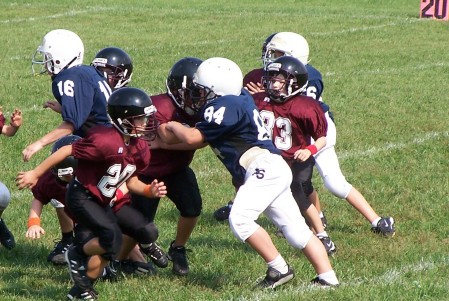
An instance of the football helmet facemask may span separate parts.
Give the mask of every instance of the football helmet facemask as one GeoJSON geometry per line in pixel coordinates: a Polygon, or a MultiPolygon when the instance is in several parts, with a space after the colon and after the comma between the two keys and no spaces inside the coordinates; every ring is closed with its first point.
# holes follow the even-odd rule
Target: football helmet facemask
{"type": "Polygon", "coordinates": [[[169,72],[166,82],[167,92],[179,108],[180,108],[190,115],[194,115],[196,113],[192,108],[192,102],[190,97],[190,93],[189,89],[193,81],[193,77],[199,66],[203,62],[200,59],[191,57],[186,57],[181,59],[174,64],[169,72]]]}
{"type": "Polygon", "coordinates": [[[265,55],[267,51],[267,47],[268,43],[270,43],[272,39],[277,33],[272,33],[271,35],[267,37],[262,45],[262,52],[261,57],[262,61],[264,61],[265,55]]]}
{"type": "MultiPolygon", "coordinates": [[[[64,160],[57,164],[51,169],[53,174],[59,177],[67,176],[71,176],[74,172],[78,165],[78,160],[71,156],[67,156],[64,160]]],[[[59,139],[53,144],[51,152],[52,154],[64,146],[73,144],[77,140],[81,139],[81,137],[74,135],[69,135],[63,137],[59,139]]]]}
{"type": "Polygon", "coordinates": [[[158,124],[155,114],[157,112],[156,108],[153,104],[151,98],[142,89],[128,87],[124,87],[113,92],[108,100],[108,114],[112,123],[117,130],[124,135],[138,138],[149,141],[153,140],[156,136],[158,124]]]}
{"type": "Polygon", "coordinates": [[[306,68],[301,61],[293,57],[288,56],[284,56],[278,58],[267,66],[262,80],[263,85],[269,96],[274,102],[282,103],[286,101],[291,97],[305,91],[308,83],[308,73],[306,68]],[[282,83],[282,85],[276,84],[277,83],[282,83]]]}
{"type": "Polygon", "coordinates": [[[78,35],[71,31],[63,29],[57,29],[49,32],[44,36],[41,43],[35,52],[32,59],[32,69],[33,75],[38,75],[46,73],[53,75],[57,75],[63,70],[82,64],[84,55],[84,47],[83,43],[78,35]]]}
{"type": "Polygon", "coordinates": [[[265,53],[263,56],[264,65],[265,67],[270,63],[274,61],[279,56],[279,52],[284,56],[291,56],[296,58],[301,61],[305,65],[307,65],[309,61],[309,48],[308,43],[304,37],[299,34],[291,32],[279,32],[272,37],[271,41],[267,44],[265,53]]]}
{"type": "Polygon", "coordinates": [[[98,70],[103,73],[105,78],[107,78],[111,89],[117,89],[122,87],[126,85],[131,81],[133,69],[133,64],[131,59],[129,55],[123,50],[119,48],[115,47],[108,47],[99,51],[96,55],[91,64],[93,66],[98,70]]]}
{"type": "Polygon", "coordinates": [[[199,66],[197,71],[194,76],[191,88],[192,109],[198,111],[206,104],[210,101],[218,97],[228,95],[240,96],[243,83],[243,75],[238,65],[234,62],[228,59],[219,57],[215,57],[206,60],[199,66]]]}

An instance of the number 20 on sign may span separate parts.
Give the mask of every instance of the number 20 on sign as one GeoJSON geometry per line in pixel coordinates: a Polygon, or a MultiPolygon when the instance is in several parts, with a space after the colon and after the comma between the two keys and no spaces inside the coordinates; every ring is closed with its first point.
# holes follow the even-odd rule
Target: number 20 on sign
{"type": "Polygon", "coordinates": [[[421,0],[421,2],[420,6],[421,12],[420,17],[423,18],[431,18],[441,20],[448,20],[449,18],[448,6],[449,0],[421,0]]]}

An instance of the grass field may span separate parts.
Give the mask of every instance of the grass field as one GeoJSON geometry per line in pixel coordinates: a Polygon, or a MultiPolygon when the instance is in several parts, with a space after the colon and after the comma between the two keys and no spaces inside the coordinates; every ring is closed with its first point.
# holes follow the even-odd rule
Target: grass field
{"type": "MultiPolygon", "coordinates": [[[[259,60],[262,41],[273,32],[292,31],[304,34],[310,45],[311,64],[322,72],[325,85],[323,97],[334,113],[338,131],[337,151],[343,172],[349,181],[360,190],[379,214],[393,216],[397,223],[397,235],[392,239],[385,239],[370,232],[370,224],[347,203],[338,199],[325,190],[319,177],[315,176],[314,181],[327,214],[330,235],[337,245],[338,253],[331,260],[342,284],[337,290],[321,290],[309,287],[309,282],[315,275],[307,259],[280,238],[272,236],[283,255],[296,271],[295,279],[275,291],[257,291],[252,287],[266,271],[265,263],[251,249],[234,238],[226,223],[217,223],[212,216],[213,211],[227,202],[234,195],[228,174],[209,149],[199,150],[192,165],[197,174],[204,201],[203,214],[188,245],[191,271],[186,278],[174,277],[168,267],[153,277],[128,277],[117,283],[99,283],[100,300],[448,300],[449,242],[447,215],[449,208],[449,84],[449,22],[419,19],[419,0],[337,0],[275,1],[239,0],[217,1],[198,0],[148,1],[141,0],[113,1],[52,0],[3,2],[0,12],[0,102],[7,117],[16,106],[24,112],[24,125],[14,138],[0,137],[0,179],[8,185],[12,194],[12,202],[3,215],[17,242],[17,247],[10,252],[0,246],[0,300],[63,300],[71,285],[66,268],[53,267],[46,262],[46,257],[59,235],[56,217],[50,208],[45,208],[42,221],[47,233],[39,242],[24,239],[31,195],[29,190],[19,191],[15,188],[14,179],[18,171],[31,169],[49,155],[49,146],[34,156],[30,162],[22,162],[21,153],[25,146],[42,136],[60,123],[60,116],[41,107],[44,101],[52,98],[49,77],[31,77],[31,57],[46,32],[60,27],[79,33],[86,47],[85,62],[87,65],[98,50],[111,45],[125,49],[134,60],[133,86],[143,88],[152,95],[164,91],[166,74],[174,62],[187,55],[205,59],[217,55],[234,60],[245,73],[261,65],[259,60]]],[[[166,250],[174,235],[178,212],[168,199],[161,204],[156,221],[160,231],[160,243],[166,250]]],[[[274,229],[264,217],[259,222],[273,234],[274,229]]]]}

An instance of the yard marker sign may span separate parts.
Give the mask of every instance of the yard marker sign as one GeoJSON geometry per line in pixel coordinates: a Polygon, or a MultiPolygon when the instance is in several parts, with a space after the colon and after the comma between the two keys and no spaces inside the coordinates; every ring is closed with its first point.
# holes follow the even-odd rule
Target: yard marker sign
{"type": "Polygon", "coordinates": [[[449,0],[421,0],[420,9],[420,17],[423,18],[431,18],[439,20],[449,20],[448,13],[449,0]]]}

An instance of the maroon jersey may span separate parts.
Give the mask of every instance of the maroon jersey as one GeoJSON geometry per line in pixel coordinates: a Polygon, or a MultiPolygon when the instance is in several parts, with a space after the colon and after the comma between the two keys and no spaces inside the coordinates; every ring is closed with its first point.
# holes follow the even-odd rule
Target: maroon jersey
{"type": "Polygon", "coordinates": [[[43,204],[45,205],[51,202],[52,199],[54,199],[65,205],[65,196],[67,189],[67,183],[57,180],[57,177],[53,174],[51,170],[49,170],[42,175],[38,180],[36,184],[32,189],[32,193],[35,199],[39,200],[43,204]]]}
{"type": "MultiPolygon", "coordinates": [[[[151,151],[151,158],[150,163],[146,169],[142,171],[142,174],[154,178],[161,178],[178,171],[188,166],[191,162],[194,155],[194,151],[181,151],[175,150],[155,149],[151,151]]],[[[170,121],[177,121],[193,127],[198,120],[197,117],[194,117],[187,114],[184,111],[174,104],[174,102],[169,95],[167,93],[154,96],[151,97],[153,104],[157,109],[156,117],[161,125],[170,121]]]]}
{"type": "Polygon", "coordinates": [[[293,159],[294,154],[297,150],[306,148],[310,143],[311,136],[316,141],[318,138],[326,136],[327,128],[327,123],[324,113],[321,108],[319,102],[310,97],[299,95],[295,96],[283,103],[278,103],[270,100],[265,92],[252,95],[262,118],[265,124],[272,133],[272,139],[276,147],[282,151],[282,155],[286,161],[290,163],[293,159]]]}
{"type": "Polygon", "coordinates": [[[0,134],[2,133],[2,129],[5,123],[5,118],[3,114],[1,114],[0,117],[0,134]]]}
{"type": "MultiPolygon", "coordinates": [[[[38,180],[35,186],[31,189],[34,198],[39,201],[44,205],[47,205],[53,199],[65,205],[65,198],[66,193],[67,189],[67,183],[57,179],[57,176],[54,175],[50,169],[42,175],[38,180]]],[[[73,221],[75,219],[71,214],[66,205],[64,210],[69,216],[73,221]]]]}
{"type": "Polygon", "coordinates": [[[72,144],[72,155],[78,159],[78,167],[75,173],[78,181],[95,196],[101,204],[108,205],[115,194],[116,189],[125,181],[148,165],[150,158],[150,154],[148,144],[141,139],[132,138],[127,146],[124,141],[121,134],[113,127],[107,127],[99,125],[89,130],[86,137],[77,141],[72,144]]]}
{"type": "Polygon", "coordinates": [[[262,83],[262,77],[264,73],[264,72],[263,68],[257,68],[259,69],[254,69],[245,75],[243,79],[243,87],[246,87],[247,84],[251,82],[256,84],[257,83],[262,83]]]}

